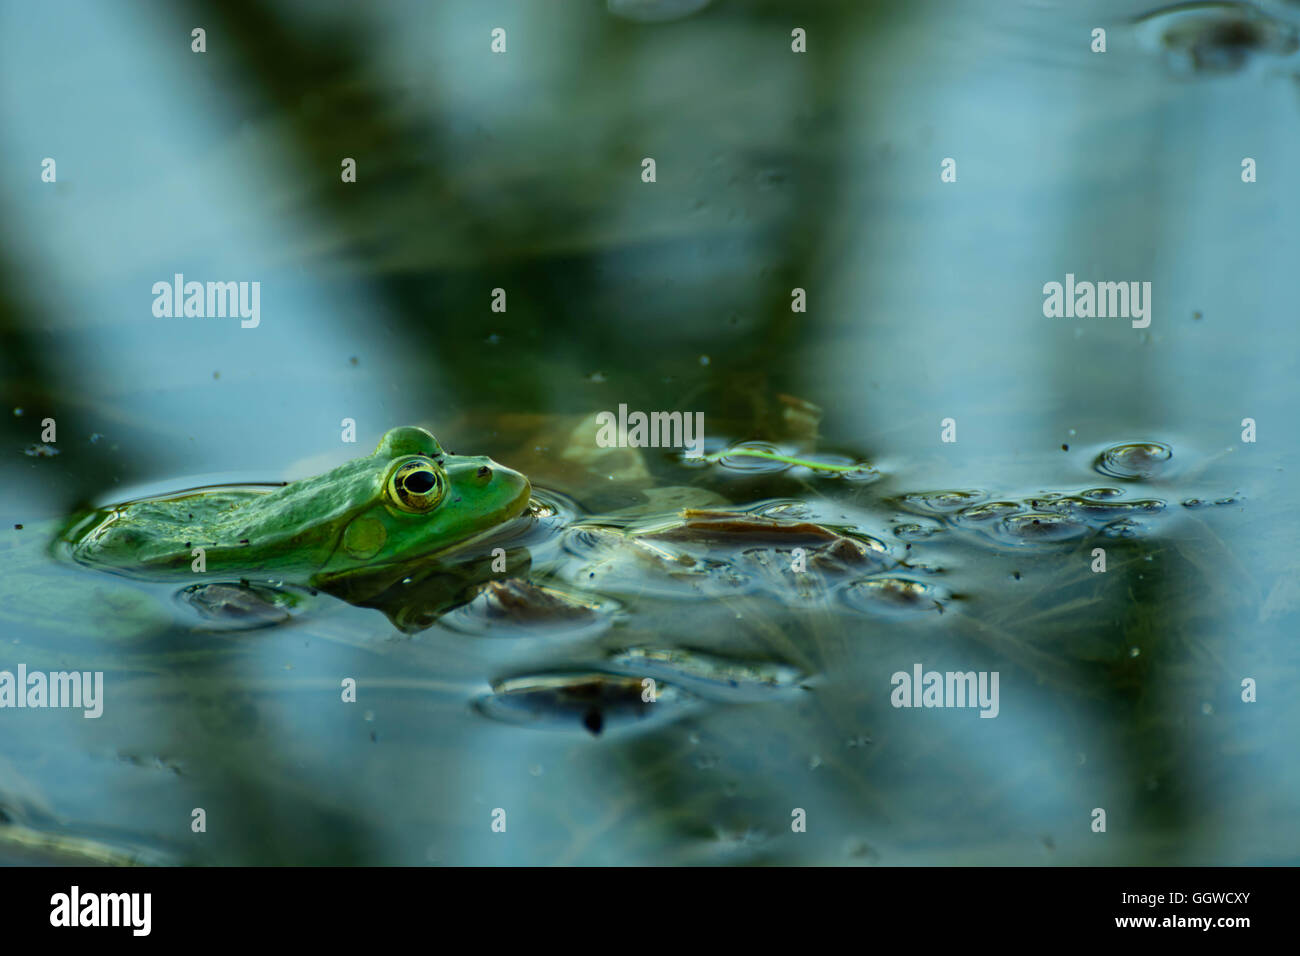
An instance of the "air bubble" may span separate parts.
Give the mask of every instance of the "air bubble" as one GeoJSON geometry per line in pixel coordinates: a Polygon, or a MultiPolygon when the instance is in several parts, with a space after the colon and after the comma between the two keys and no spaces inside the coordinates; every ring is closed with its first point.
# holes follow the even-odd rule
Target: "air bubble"
{"type": "Polygon", "coordinates": [[[1114,445],[1104,450],[1097,459],[1095,466],[1098,471],[1110,477],[1128,480],[1140,480],[1150,478],[1162,471],[1172,457],[1172,449],[1169,445],[1158,442],[1134,442],[1114,445]]]}
{"type": "Polygon", "coordinates": [[[982,501],[988,496],[985,492],[974,490],[953,490],[908,494],[902,497],[902,502],[929,513],[944,514],[955,512],[982,501]]]}
{"type": "Polygon", "coordinates": [[[1044,512],[1019,515],[1003,519],[1002,529],[1013,538],[1024,541],[1043,542],[1054,542],[1068,540],[1081,536],[1088,530],[1086,525],[1059,514],[1044,512]]]}

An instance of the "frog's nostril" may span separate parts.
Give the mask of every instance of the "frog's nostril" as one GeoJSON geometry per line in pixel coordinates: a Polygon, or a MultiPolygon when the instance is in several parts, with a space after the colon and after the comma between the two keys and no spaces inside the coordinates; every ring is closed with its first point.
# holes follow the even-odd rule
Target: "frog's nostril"
{"type": "Polygon", "coordinates": [[[490,479],[492,475],[492,470],[487,466],[481,466],[476,473],[477,477],[486,481],[490,479]]]}

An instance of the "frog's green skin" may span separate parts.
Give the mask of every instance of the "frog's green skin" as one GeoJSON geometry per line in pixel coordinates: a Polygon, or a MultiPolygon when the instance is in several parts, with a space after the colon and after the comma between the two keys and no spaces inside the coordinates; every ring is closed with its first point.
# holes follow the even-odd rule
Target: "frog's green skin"
{"type": "Polygon", "coordinates": [[[526,477],[483,456],[458,456],[445,453],[431,433],[415,426],[389,430],[373,454],[350,461],[324,474],[288,484],[273,491],[219,490],[140,500],[98,510],[72,526],[60,539],[74,560],[90,567],[149,579],[196,578],[194,549],[202,547],[206,576],[270,574],[283,581],[323,587],[343,582],[353,575],[447,551],[481,535],[525,510],[532,490],[526,477]],[[428,511],[404,509],[391,480],[398,469],[408,465],[438,475],[446,492],[430,496],[428,511]]]}

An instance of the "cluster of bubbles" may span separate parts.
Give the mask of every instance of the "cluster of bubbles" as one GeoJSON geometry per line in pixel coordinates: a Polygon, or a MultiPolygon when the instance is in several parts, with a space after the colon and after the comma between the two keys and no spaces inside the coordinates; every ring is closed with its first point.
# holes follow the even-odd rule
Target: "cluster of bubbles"
{"type": "MultiPolygon", "coordinates": [[[[914,560],[913,543],[951,533],[1008,553],[1058,552],[1079,547],[1087,538],[1132,538],[1148,532],[1147,522],[1168,512],[1167,500],[1136,492],[1164,488],[1175,464],[1172,446],[1154,440],[1111,444],[1096,455],[1092,467],[1115,484],[1005,498],[970,488],[910,493],[884,500],[894,509],[893,540],[864,531],[862,516],[839,515],[797,498],[769,500],[741,508],[692,510],[628,519],[592,518],[573,521],[556,530],[560,544],[553,572],[562,588],[519,582],[493,582],[468,606],[448,616],[448,626],[473,633],[538,634],[552,626],[588,638],[605,633],[617,622],[638,617],[637,601],[717,601],[742,596],[771,599],[785,608],[824,608],[896,619],[937,620],[958,596],[934,579],[945,572],[914,560]]],[[[498,682],[475,706],[492,719],[542,727],[580,727],[597,734],[612,726],[650,722],[710,700],[753,702],[806,687],[809,676],[785,665],[724,658],[700,649],[635,647],[611,653],[595,668],[518,676],[498,682]]],[[[790,463],[718,453],[715,460],[739,472],[765,474],[790,468],[790,463]]],[[[746,443],[745,447],[781,455],[777,446],[746,443]]],[[[1194,497],[1183,502],[1189,509],[1211,503],[1194,497]]]]}

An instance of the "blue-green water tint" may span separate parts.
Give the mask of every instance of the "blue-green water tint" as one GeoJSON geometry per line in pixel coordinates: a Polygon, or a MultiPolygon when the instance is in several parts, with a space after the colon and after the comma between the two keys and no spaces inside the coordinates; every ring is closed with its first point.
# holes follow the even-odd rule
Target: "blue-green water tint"
{"type": "Polygon", "coordinates": [[[23,832],[64,837],[53,849],[8,830],[6,858],[86,859],[85,840],[126,855],[220,863],[428,862],[1293,863],[1300,857],[1296,621],[1297,336],[1290,274],[1297,257],[1295,4],[1211,5],[1131,22],[1148,8],[1128,3],[743,4],[717,1],[675,21],[633,21],[599,4],[454,3],[360,10],[309,5],[196,15],[90,3],[0,11],[0,157],[6,185],[0,571],[6,586],[0,665],[105,670],[106,713],[0,711],[0,806],[23,832]],[[456,452],[492,455],[578,510],[527,543],[534,584],[579,591],[562,542],[574,519],[645,504],[646,493],[686,485],[715,505],[787,502],[787,515],[884,541],[894,565],[787,580],[779,547],[727,563],[761,585],[701,596],[651,567],[601,600],[609,621],[489,636],[455,619],[406,636],[381,613],[320,596],[283,626],[237,632],[207,630],[161,589],[54,563],[37,538],[80,505],[219,480],[281,480],[324,471],[401,423],[424,423],[456,452]],[[654,677],[682,690],[680,710],[590,728],[574,706],[537,726],[494,718],[476,703],[501,685],[561,674],[627,676],[629,647],[687,654],[654,662],[654,677]],[[597,457],[589,415],[619,406],[705,412],[710,452],[738,440],[875,466],[875,480],[854,482],[779,467],[695,466],[664,450],[597,457]],[[262,321],[154,318],[150,288],[180,272],[193,279],[261,281],[262,321]],[[919,663],[938,671],[999,671],[1001,711],[892,708],[890,675],[919,663]],[[1043,317],[1044,283],[1151,281],[1153,323],[1043,317]],[[1127,455],[1099,474],[1109,448],[1131,442],[1168,445],[1170,458],[1127,455]],[[47,416],[58,421],[57,457],[26,456],[47,416]],[[773,694],[722,675],[796,674],[773,694]],[[1087,503],[1163,502],[1112,517],[1087,503]],[[206,22],[208,53],[189,52],[191,20],[206,22]],[[912,609],[907,586],[923,584],[941,597],[912,609]],[[341,418],[357,419],[357,445],[339,442],[341,418]],[[339,703],[342,678],[358,680],[358,703],[339,703]],[[792,27],[807,29],[808,53],[790,53],[792,27]],[[58,183],[39,182],[44,156],[58,160],[58,183]],[[358,183],[338,182],[346,156],[358,159],[358,183]],[[508,53],[489,52],[496,26],[508,29],[508,53]],[[808,312],[790,312],[792,288],[807,290],[808,312]],[[1258,681],[1258,703],[1241,703],[1242,679],[1258,681]],[[193,808],[207,810],[208,833],[190,832],[193,808]],[[657,159],[657,183],[640,181],[643,157],[657,159]],[[492,289],[508,290],[508,312],[490,311],[492,289]],[[942,419],[955,419],[958,442],[940,443],[942,419]],[[1107,53],[1089,50],[1096,26],[1107,28],[1107,53]],[[1242,183],[1242,158],[1257,160],[1258,182],[1242,183]],[[944,157],[957,160],[957,182],[939,181],[944,157]],[[1258,442],[1242,443],[1242,418],[1258,422],[1258,442]],[[1090,831],[1095,807],[1108,810],[1107,833],[1090,831]],[[1109,553],[1105,575],[1089,570],[1097,546],[1109,553]],[[793,809],[807,810],[807,833],[790,832],[793,809]]]}

